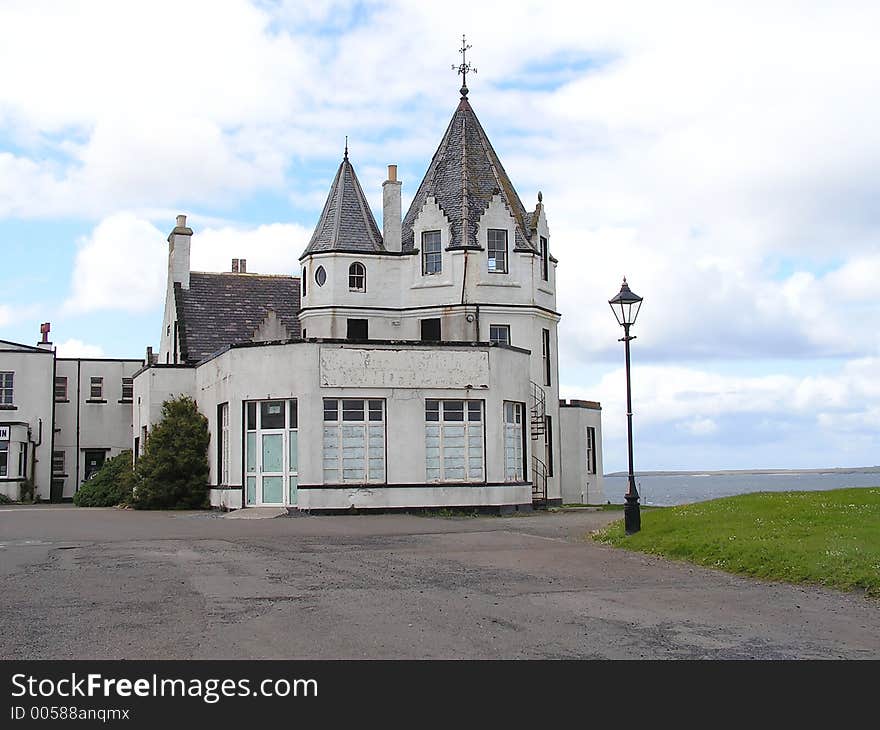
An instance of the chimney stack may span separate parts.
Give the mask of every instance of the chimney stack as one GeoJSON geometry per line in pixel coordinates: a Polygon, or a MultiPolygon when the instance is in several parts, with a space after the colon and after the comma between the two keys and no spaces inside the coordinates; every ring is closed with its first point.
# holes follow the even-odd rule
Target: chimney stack
{"type": "Polygon", "coordinates": [[[169,278],[171,282],[180,283],[183,289],[190,289],[190,262],[192,229],[186,226],[186,216],[181,214],[176,217],[176,226],[168,236],[169,250],[169,278]]]}
{"type": "Polygon", "coordinates": [[[401,251],[402,243],[401,198],[402,183],[397,180],[397,165],[388,165],[388,178],[383,184],[383,237],[385,249],[389,251],[401,251]]]}
{"type": "Polygon", "coordinates": [[[239,273],[239,259],[233,257],[231,267],[231,272],[234,273],[239,273]]]}
{"type": "Polygon", "coordinates": [[[53,343],[49,340],[49,334],[51,330],[51,324],[47,322],[40,325],[41,340],[36,344],[40,349],[52,350],[53,343]]]}
{"type": "Polygon", "coordinates": [[[240,273],[247,273],[247,264],[246,259],[240,259],[239,262],[239,269],[240,273]]]}

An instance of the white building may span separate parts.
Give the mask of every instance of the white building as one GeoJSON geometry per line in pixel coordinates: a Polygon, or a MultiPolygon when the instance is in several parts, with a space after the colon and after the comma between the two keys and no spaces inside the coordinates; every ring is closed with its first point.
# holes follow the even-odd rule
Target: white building
{"type": "Polygon", "coordinates": [[[17,501],[22,497],[29,479],[33,480],[36,497],[44,501],[69,501],[85,479],[89,477],[109,458],[131,447],[132,421],[133,374],[144,366],[144,360],[58,358],[48,338],[48,325],[44,325],[43,340],[35,347],[0,340],[0,492],[17,501]]]}
{"type": "Polygon", "coordinates": [[[383,228],[380,232],[346,151],[309,245],[301,256],[301,277],[248,274],[245,260],[234,260],[230,273],[190,272],[191,231],[182,215],[169,236],[168,282],[160,350],[155,361],[134,376],[134,447],[141,451],[167,397],[190,394],[209,421],[212,504],[228,507],[279,505],[309,510],[459,506],[511,508],[564,502],[603,501],[601,474],[601,426],[598,407],[560,406],[557,352],[556,260],[551,254],[551,236],[540,193],[533,209],[525,209],[469,102],[463,86],[461,100],[405,216],[401,217],[401,183],[392,164],[383,187],[383,228]]]}

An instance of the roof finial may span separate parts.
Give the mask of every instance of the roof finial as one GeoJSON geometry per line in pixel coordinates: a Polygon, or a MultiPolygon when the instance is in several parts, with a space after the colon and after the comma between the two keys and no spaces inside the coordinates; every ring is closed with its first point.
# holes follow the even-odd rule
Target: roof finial
{"type": "Polygon", "coordinates": [[[345,139],[345,140],[344,160],[348,160],[348,137],[346,134],[345,139]]]}
{"type": "Polygon", "coordinates": [[[539,190],[537,195],[538,201],[539,204],[543,202],[543,196],[542,191],[539,190]]]}
{"type": "Polygon", "coordinates": [[[466,98],[469,90],[466,84],[466,76],[468,72],[477,73],[477,69],[471,67],[471,64],[466,62],[466,51],[470,49],[472,46],[466,43],[466,38],[463,33],[462,40],[462,46],[459,52],[462,56],[462,61],[460,65],[451,65],[452,70],[456,70],[462,77],[462,85],[460,92],[463,99],[466,98]]]}

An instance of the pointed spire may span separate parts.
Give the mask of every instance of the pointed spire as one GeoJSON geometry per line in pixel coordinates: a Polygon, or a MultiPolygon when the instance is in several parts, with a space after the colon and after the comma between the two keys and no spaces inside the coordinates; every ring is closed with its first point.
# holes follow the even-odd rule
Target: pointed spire
{"type": "Polygon", "coordinates": [[[403,251],[414,249],[413,225],[428,196],[432,195],[450,223],[450,247],[486,246],[485,241],[477,241],[477,230],[480,219],[495,195],[499,195],[516,222],[514,245],[516,249],[538,251],[532,243],[532,234],[529,228],[530,213],[527,213],[513,185],[471,106],[470,101],[462,97],[405,217],[402,228],[403,251]]]}
{"type": "Polygon", "coordinates": [[[321,215],[308,246],[301,257],[320,251],[349,251],[380,252],[385,250],[381,234],[348,156],[348,145],[346,136],[345,153],[332,184],[321,215]]]}

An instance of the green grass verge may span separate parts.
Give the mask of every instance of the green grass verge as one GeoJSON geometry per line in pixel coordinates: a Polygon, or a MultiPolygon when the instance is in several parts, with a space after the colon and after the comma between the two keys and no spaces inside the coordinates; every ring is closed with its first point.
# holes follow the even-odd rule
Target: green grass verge
{"type": "Polygon", "coordinates": [[[772,580],[823,585],[843,589],[864,589],[868,595],[880,597],[880,488],[853,488],[826,491],[755,493],[687,505],[643,511],[641,533],[625,536],[622,521],[617,521],[591,535],[594,540],[619,547],[691,562],[735,573],[772,580]]]}

